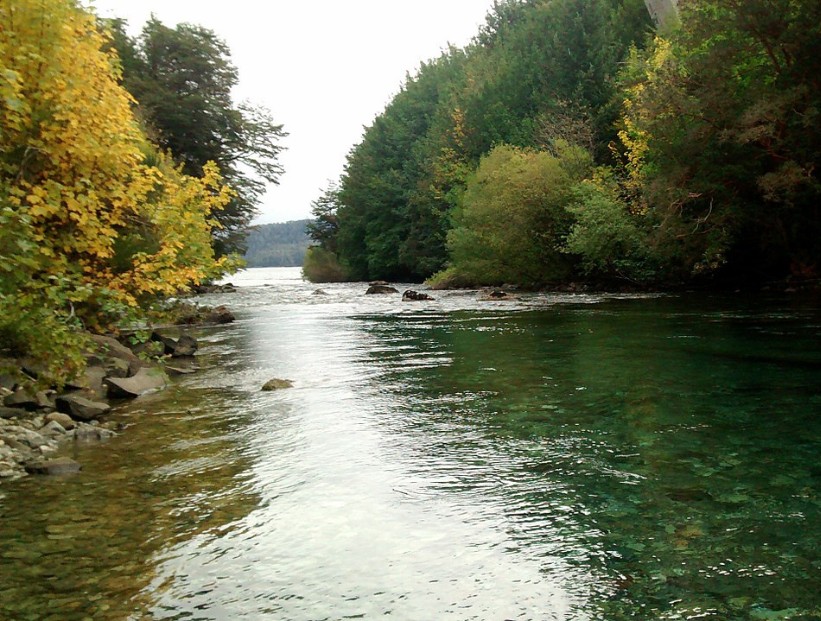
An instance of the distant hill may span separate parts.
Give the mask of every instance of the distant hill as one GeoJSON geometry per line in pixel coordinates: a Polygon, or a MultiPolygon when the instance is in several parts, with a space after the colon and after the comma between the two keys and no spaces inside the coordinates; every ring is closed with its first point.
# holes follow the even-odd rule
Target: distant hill
{"type": "Polygon", "coordinates": [[[249,233],[247,240],[248,247],[245,257],[249,267],[286,267],[301,266],[310,241],[305,231],[309,219],[280,223],[259,225],[252,228],[249,233]]]}

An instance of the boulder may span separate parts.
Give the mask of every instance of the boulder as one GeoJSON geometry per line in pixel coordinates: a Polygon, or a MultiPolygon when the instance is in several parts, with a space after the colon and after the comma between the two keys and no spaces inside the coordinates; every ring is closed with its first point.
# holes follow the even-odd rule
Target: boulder
{"type": "Polygon", "coordinates": [[[190,335],[182,334],[176,342],[174,349],[171,353],[172,357],[189,357],[194,355],[198,349],[198,343],[196,339],[190,335]]]}
{"type": "Polygon", "coordinates": [[[67,457],[62,457],[53,459],[27,463],[24,469],[31,474],[48,475],[54,476],[78,473],[81,469],[81,465],[77,462],[67,457]]]}
{"type": "Polygon", "coordinates": [[[34,411],[40,407],[39,401],[36,395],[25,389],[20,388],[13,393],[5,397],[3,403],[6,407],[15,408],[21,408],[30,411],[34,411]]]}
{"type": "Polygon", "coordinates": [[[270,380],[263,385],[262,390],[265,391],[273,391],[281,389],[289,388],[293,386],[293,382],[289,380],[283,379],[275,379],[270,380]]]}
{"type": "Polygon", "coordinates": [[[321,289],[318,289],[314,291],[312,295],[322,296],[327,295],[327,294],[328,293],[321,289]]]}
{"type": "Polygon", "coordinates": [[[58,437],[65,435],[67,431],[61,424],[56,421],[51,421],[39,430],[40,433],[53,438],[58,437]]]}
{"type": "Polygon", "coordinates": [[[45,416],[45,422],[48,424],[55,422],[59,424],[64,430],[70,430],[76,427],[75,421],[67,414],[60,412],[54,412],[45,416]]]}
{"type": "Polygon", "coordinates": [[[55,401],[58,412],[68,415],[75,420],[84,421],[88,421],[96,419],[107,413],[110,409],[109,405],[105,403],[92,401],[79,395],[71,394],[58,396],[55,401]]]}
{"type": "Polygon", "coordinates": [[[206,315],[204,320],[206,323],[221,324],[226,324],[235,321],[235,317],[227,307],[223,306],[219,306],[209,311],[206,315]]]}
{"type": "Polygon", "coordinates": [[[393,287],[386,285],[377,284],[369,286],[369,287],[365,293],[369,295],[380,294],[396,294],[400,292],[393,287]]]}
{"type": "Polygon", "coordinates": [[[157,391],[163,389],[167,384],[166,375],[159,369],[142,367],[134,376],[127,378],[119,378],[107,377],[104,382],[108,388],[108,393],[110,397],[125,398],[135,398],[144,394],[157,391]]]}
{"type": "Polygon", "coordinates": [[[435,299],[429,295],[423,292],[419,292],[412,290],[406,290],[403,295],[403,301],[426,301],[435,299]]]}
{"type": "Polygon", "coordinates": [[[128,348],[112,337],[108,337],[99,335],[91,335],[91,339],[95,344],[99,353],[103,358],[110,358],[122,360],[128,363],[130,376],[136,374],[138,370],[144,367],[145,363],[128,348]]]}
{"type": "Polygon", "coordinates": [[[0,419],[5,419],[18,418],[22,416],[26,416],[27,412],[22,409],[3,406],[0,406],[0,419]]]}

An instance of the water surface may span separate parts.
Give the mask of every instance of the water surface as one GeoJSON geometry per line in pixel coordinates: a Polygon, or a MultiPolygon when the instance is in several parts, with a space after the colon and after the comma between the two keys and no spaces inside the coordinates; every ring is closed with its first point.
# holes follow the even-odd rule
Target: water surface
{"type": "Polygon", "coordinates": [[[69,478],[31,478],[0,487],[0,620],[85,619],[309,620],[363,618],[422,620],[821,619],[821,347],[821,315],[811,303],[792,299],[686,296],[523,295],[514,301],[481,302],[475,292],[437,293],[434,303],[402,303],[398,296],[364,296],[363,284],[323,285],[324,296],[298,278],[298,270],[250,270],[236,279],[241,291],[206,301],[231,305],[239,320],[228,327],[200,329],[202,371],[167,390],[123,406],[114,415],[128,430],[104,446],[73,449],[85,471],[69,478]],[[264,394],[259,387],[274,376],[293,380],[295,388],[264,394]]]}

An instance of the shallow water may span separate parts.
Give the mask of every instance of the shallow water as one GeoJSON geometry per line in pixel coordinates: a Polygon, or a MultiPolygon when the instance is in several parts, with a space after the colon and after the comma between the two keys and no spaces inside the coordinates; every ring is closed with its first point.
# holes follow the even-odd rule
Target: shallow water
{"type": "Polygon", "coordinates": [[[298,270],[250,270],[236,278],[241,291],[205,300],[230,305],[239,318],[232,326],[196,330],[202,344],[200,373],[181,379],[169,390],[122,406],[113,416],[129,428],[107,445],[73,449],[85,471],[69,478],[30,478],[0,487],[0,620],[89,619],[308,620],[388,617],[411,620],[821,619],[821,314],[813,305],[792,300],[664,296],[524,295],[513,301],[481,302],[474,292],[437,293],[434,303],[402,303],[397,296],[363,296],[363,285],[323,285],[324,296],[298,278],[298,270]],[[294,388],[266,394],[259,389],[272,376],[292,379],[294,388]]]}

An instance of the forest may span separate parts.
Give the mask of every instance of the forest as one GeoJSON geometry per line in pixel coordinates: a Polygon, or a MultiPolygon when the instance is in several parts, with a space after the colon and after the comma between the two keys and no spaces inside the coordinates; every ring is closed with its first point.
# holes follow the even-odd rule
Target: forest
{"type": "Polygon", "coordinates": [[[80,370],[88,332],[113,331],[143,322],[168,296],[174,296],[196,284],[218,278],[240,265],[246,231],[266,183],[276,183],[282,171],[278,161],[284,130],[263,107],[234,103],[231,92],[238,79],[226,45],[211,31],[184,23],[172,29],[152,18],[135,40],[127,36],[123,21],[104,21],[72,0],[6,0],[0,4],[0,362],[25,358],[43,381],[60,385],[80,370]]]}
{"type": "Polygon", "coordinates": [[[495,3],[480,31],[465,49],[450,47],[437,58],[422,64],[364,133],[362,141],[350,151],[343,175],[314,204],[313,246],[306,260],[306,273],[314,280],[352,279],[426,280],[439,287],[515,284],[536,289],[579,281],[605,286],[673,287],[685,285],[736,287],[787,279],[816,280],[821,250],[821,188],[819,184],[821,91],[821,3],[779,0],[680,0],[675,18],[656,28],[642,0],[503,0],[495,3]]]}
{"type": "Polygon", "coordinates": [[[298,220],[281,223],[264,224],[253,226],[249,231],[246,243],[247,247],[244,257],[248,267],[291,267],[302,266],[305,255],[310,241],[306,229],[311,220],[298,220]]]}

